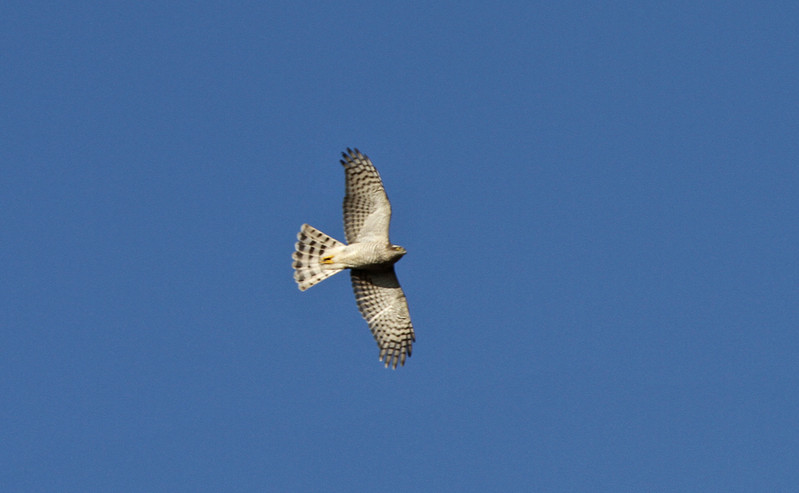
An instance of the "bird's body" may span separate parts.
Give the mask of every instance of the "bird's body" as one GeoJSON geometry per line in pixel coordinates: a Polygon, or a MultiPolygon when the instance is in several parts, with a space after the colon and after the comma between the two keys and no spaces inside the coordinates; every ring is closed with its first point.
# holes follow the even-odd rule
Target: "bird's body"
{"type": "Polygon", "coordinates": [[[397,280],[393,266],[406,252],[404,248],[390,243],[388,233],[391,214],[391,207],[384,190],[381,178],[369,159],[357,150],[348,149],[341,161],[346,173],[346,195],[344,201],[344,224],[347,245],[306,224],[301,227],[293,256],[294,276],[299,288],[303,291],[342,270],[350,268],[353,288],[360,311],[367,322],[380,349],[380,359],[388,366],[404,365],[406,357],[410,356],[415,336],[405,296],[397,280]]]}

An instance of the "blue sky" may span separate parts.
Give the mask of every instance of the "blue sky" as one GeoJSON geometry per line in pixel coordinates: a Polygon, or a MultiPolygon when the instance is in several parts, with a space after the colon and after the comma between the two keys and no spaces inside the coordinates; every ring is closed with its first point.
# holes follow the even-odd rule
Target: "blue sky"
{"type": "Polygon", "coordinates": [[[799,68],[799,8],[792,2],[270,2],[197,2],[6,2],[0,11],[0,164],[0,483],[5,491],[631,491],[790,491],[799,483],[799,264],[799,68]],[[342,240],[341,208],[344,179],[338,159],[345,147],[358,147],[377,164],[393,204],[392,240],[410,251],[396,267],[409,301],[418,341],[404,369],[385,370],[344,273],[301,294],[289,266],[296,234],[304,221],[342,240]]]}

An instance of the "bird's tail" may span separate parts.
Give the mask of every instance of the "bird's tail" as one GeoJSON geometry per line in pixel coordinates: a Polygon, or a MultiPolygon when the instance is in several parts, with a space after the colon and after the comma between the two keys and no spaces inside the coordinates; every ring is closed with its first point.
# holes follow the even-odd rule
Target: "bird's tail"
{"type": "Polygon", "coordinates": [[[293,260],[294,276],[300,290],[303,291],[329,277],[343,270],[339,265],[323,263],[323,258],[331,256],[336,250],[346,245],[307,224],[303,224],[297,236],[298,241],[295,245],[295,251],[292,256],[293,260]]]}

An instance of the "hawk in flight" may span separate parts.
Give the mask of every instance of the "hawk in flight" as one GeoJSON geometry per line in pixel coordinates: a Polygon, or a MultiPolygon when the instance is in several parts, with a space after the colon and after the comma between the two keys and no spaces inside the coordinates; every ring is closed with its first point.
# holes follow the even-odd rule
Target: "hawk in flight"
{"type": "Polygon", "coordinates": [[[391,215],[391,207],[379,174],[369,159],[357,149],[353,150],[348,148],[341,161],[346,174],[346,195],[343,202],[345,236],[348,244],[344,244],[307,224],[302,225],[293,255],[294,277],[301,292],[344,269],[350,269],[352,285],[360,312],[367,322],[380,350],[379,359],[394,368],[405,363],[406,357],[410,356],[415,337],[406,299],[397,279],[393,265],[407,252],[404,248],[389,242],[389,226],[391,215]]]}

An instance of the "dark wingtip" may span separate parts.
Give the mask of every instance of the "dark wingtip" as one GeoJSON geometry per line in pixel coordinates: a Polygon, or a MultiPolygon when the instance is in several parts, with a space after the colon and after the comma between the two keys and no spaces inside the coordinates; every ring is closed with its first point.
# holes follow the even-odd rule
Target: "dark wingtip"
{"type": "Polygon", "coordinates": [[[345,160],[340,160],[340,163],[345,166],[356,158],[361,158],[368,159],[368,157],[362,153],[358,148],[350,148],[348,147],[346,152],[341,153],[345,160]]]}
{"type": "MultiPolygon", "coordinates": [[[[340,160],[340,163],[345,166],[346,166],[348,162],[351,162],[354,156],[353,151],[349,146],[346,150],[348,152],[342,152],[341,154],[344,159],[345,160],[340,160]]],[[[357,152],[357,148],[355,151],[357,152]]]]}

